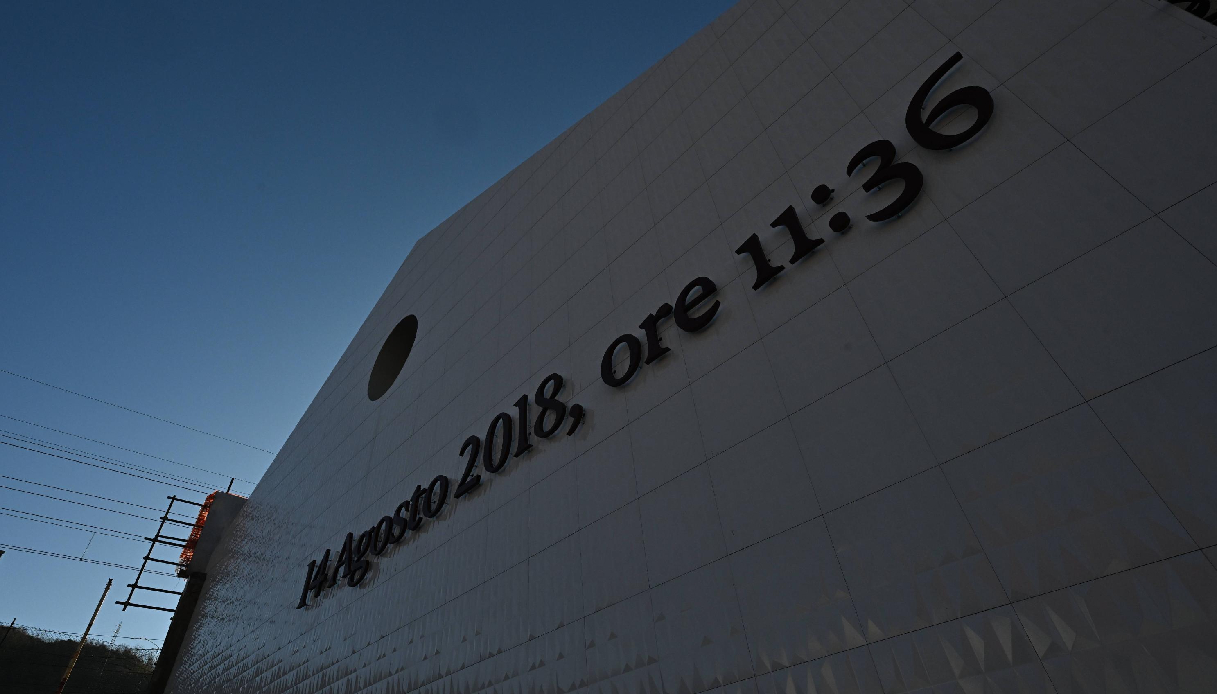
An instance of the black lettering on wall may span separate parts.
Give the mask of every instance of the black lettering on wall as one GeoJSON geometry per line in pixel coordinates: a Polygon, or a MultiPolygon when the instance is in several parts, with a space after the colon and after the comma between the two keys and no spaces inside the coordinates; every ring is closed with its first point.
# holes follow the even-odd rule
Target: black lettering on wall
{"type": "Polygon", "coordinates": [[[677,327],[686,332],[697,332],[709,326],[720,308],[720,302],[717,300],[698,315],[693,315],[689,312],[695,309],[716,293],[717,287],[713,281],[706,277],[698,277],[689,283],[678,296],[674,313],[674,319],[677,327]],[[695,290],[698,294],[692,295],[695,290]]]}
{"type": "Polygon", "coordinates": [[[303,589],[297,605],[297,609],[303,608],[307,606],[307,600],[308,594],[313,585],[313,577],[317,564],[317,560],[311,560],[308,565],[303,589]]]}
{"type": "Polygon", "coordinates": [[[905,121],[906,129],[918,145],[930,150],[943,150],[955,148],[965,143],[979,133],[991,119],[994,111],[994,103],[990,92],[979,86],[967,86],[952,92],[939,101],[923,119],[921,115],[926,100],[937,85],[953,67],[962,60],[962,53],[956,52],[946,61],[919,87],[906,111],[905,121]],[[931,127],[949,112],[962,107],[970,107],[976,110],[977,120],[965,131],[950,136],[934,131],[931,127]]]}
{"type": "Polygon", "coordinates": [[[411,531],[416,531],[422,525],[422,519],[420,515],[421,509],[421,499],[426,491],[421,485],[417,485],[410,499],[410,513],[407,528],[411,531]]]}
{"type": "Polygon", "coordinates": [[[518,438],[516,451],[514,452],[513,457],[519,457],[531,450],[532,446],[530,439],[530,432],[528,423],[529,401],[527,394],[524,394],[514,403],[517,408],[517,412],[518,438]]]}
{"type": "Polygon", "coordinates": [[[1167,0],[1170,4],[1177,5],[1183,5],[1183,9],[1193,15],[1213,24],[1217,25],[1217,11],[1210,15],[1211,3],[1207,0],[1167,0]]]}
{"type": "Polygon", "coordinates": [[[766,255],[757,234],[753,233],[734,251],[738,255],[748,255],[754,266],[756,274],[752,289],[758,290],[778,275],[786,268],[782,265],[773,265],[766,255]]]}
{"type": "Polygon", "coordinates": [[[642,353],[642,345],[636,336],[627,333],[621,335],[612,342],[606,350],[602,358],[601,367],[602,382],[614,388],[625,385],[635,374],[641,365],[642,353]],[[617,351],[622,345],[628,349],[629,356],[624,373],[619,377],[615,374],[613,362],[617,351]]]}
{"type": "Polygon", "coordinates": [[[464,442],[459,452],[462,457],[469,451],[469,458],[461,478],[454,493],[454,498],[459,498],[470,492],[481,483],[481,474],[474,475],[473,471],[476,466],[481,446],[481,439],[475,436],[470,436],[464,442]]]}
{"type": "Polygon", "coordinates": [[[897,199],[877,212],[867,215],[867,219],[873,222],[883,222],[903,213],[916,201],[923,187],[923,177],[918,167],[909,162],[895,162],[897,152],[890,140],[878,140],[867,145],[857,152],[851,160],[846,169],[847,175],[852,176],[854,172],[872,158],[878,158],[880,162],[879,167],[863,184],[863,190],[868,193],[888,182],[898,180],[904,183],[902,192],[897,199]]]}
{"type": "Polygon", "coordinates": [[[811,253],[825,241],[821,238],[809,239],[799,219],[797,212],[793,206],[788,206],[780,215],[771,222],[771,228],[785,227],[790,235],[794,243],[794,251],[788,262],[794,264],[811,253]]]}
{"type": "MultiPolygon", "coordinates": [[[[475,471],[479,463],[491,474],[501,473],[512,458],[519,458],[533,448],[531,434],[543,440],[553,437],[569,418],[568,436],[575,434],[585,419],[585,409],[577,403],[568,405],[558,398],[565,380],[556,372],[543,379],[532,398],[541,410],[531,422],[529,395],[523,394],[515,401],[516,417],[505,411],[494,416],[483,439],[473,435],[464,440],[458,455],[468,460],[451,496],[460,500],[482,484],[482,476],[475,471]]],[[[297,608],[306,608],[309,592],[316,598],[343,577],[349,587],[359,585],[371,569],[368,555],[379,556],[421,527],[425,519],[437,519],[449,500],[450,479],[438,474],[425,489],[420,485],[388,515],[357,536],[348,532],[332,567],[328,547],[319,561],[309,561],[297,608]]],[[[619,336],[605,350],[601,362],[601,380],[613,389],[626,385],[644,365],[651,365],[673,350],[661,342],[659,323],[670,315],[679,330],[692,333],[709,328],[721,307],[715,283],[705,276],[696,278],[683,288],[674,304],[663,303],[639,324],[646,341],[645,359],[642,340],[630,333],[619,336]],[[626,368],[620,376],[614,369],[614,359],[622,346],[628,350],[626,368]]],[[[931,150],[953,149],[967,143],[984,129],[994,113],[991,93],[978,86],[963,87],[943,97],[923,119],[921,113],[933,89],[963,57],[957,52],[937,69],[918,90],[906,110],[906,128],[917,143],[931,150]],[[976,111],[976,120],[962,133],[947,135],[932,129],[947,113],[967,107],[976,111]]],[[[877,140],[859,150],[845,168],[848,177],[875,158],[879,164],[862,186],[867,193],[896,180],[903,186],[895,201],[865,218],[876,223],[896,218],[915,204],[924,183],[921,171],[913,163],[896,161],[897,150],[889,140],[877,140]]],[[[418,329],[415,316],[406,316],[385,342],[369,380],[369,398],[375,401],[388,391],[408,357],[418,329]]],[[[800,219],[798,209],[788,205],[768,226],[785,228],[795,248],[788,262],[793,266],[825,244],[824,238],[810,238],[800,219]]],[[[765,254],[758,235],[752,234],[735,252],[750,257],[757,272],[752,289],[759,289],[786,269],[785,265],[774,265],[765,254]]],[[[814,204],[825,208],[833,199],[834,189],[819,183],[809,196],[814,204]]],[[[853,224],[848,213],[842,210],[830,216],[829,228],[842,234],[853,224]]],[[[1206,0],[1190,2],[1188,10],[1202,15],[1209,10],[1206,0]]]]}
{"type": "Polygon", "coordinates": [[[535,394],[535,402],[541,408],[534,424],[534,433],[540,438],[545,439],[550,437],[559,430],[567,414],[567,406],[556,397],[564,385],[564,379],[556,372],[546,377],[538,387],[535,394]],[[545,426],[546,416],[553,413],[552,426],[545,426]],[[548,394],[544,393],[548,387],[552,391],[548,394]]]}
{"type": "Polygon", "coordinates": [[[651,364],[670,352],[670,348],[661,344],[661,339],[658,333],[658,322],[672,313],[672,306],[665,302],[653,313],[648,315],[639,326],[644,331],[647,343],[646,355],[644,363],[651,364]]]}
{"type": "Polygon", "coordinates": [[[499,473],[507,463],[510,457],[513,434],[513,421],[510,414],[504,412],[496,415],[490,424],[485,437],[485,447],[483,451],[483,468],[492,473],[499,473]],[[496,453],[495,446],[496,432],[502,428],[502,440],[496,453]]]}
{"type": "Polygon", "coordinates": [[[425,498],[423,514],[428,518],[432,519],[439,515],[446,503],[448,498],[450,483],[449,477],[441,474],[436,476],[429,484],[425,498]]]}
{"type": "Polygon", "coordinates": [[[382,516],[373,529],[373,536],[372,555],[378,556],[384,553],[393,542],[394,530],[394,519],[390,516],[382,516]]]}
{"type": "Polygon", "coordinates": [[[310,587],[312,590],[314,598],[319,597],[322,591],[329,587],[328,578],[328,571],[330,555],[330,551],[327,547],[320,562],[316,565],[315,569],[312,573],[311,583],[310,587]]]}
{"type": "Polygon", "coordinates": [[[409,530],[408,526],[409,500],[400,503],[396,508],[393,515],[394,533],[390,544],[396,544],[405,538],[406,534],[409,530]]]}

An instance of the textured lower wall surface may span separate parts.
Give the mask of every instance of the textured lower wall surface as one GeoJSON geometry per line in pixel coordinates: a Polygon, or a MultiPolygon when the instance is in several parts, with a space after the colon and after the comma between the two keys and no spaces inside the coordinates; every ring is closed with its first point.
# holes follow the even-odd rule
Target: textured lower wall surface
{"type": "Polygon", "coordinates": [[[695,694],[720,688],[744,694],[947,692],[1211,692],[1217,690],[1217,450],[1217,153],[1217,29],[1165,2],[1136,0],[744,0],[419,241],[247,503],[219,551],[169,687],[170,692],[524,694],[695,694]],[[416,530],[384,522],[385,536],[405,534],[360,570],[302,595],[310,560],[333,568],[349,531],[357,539],[384,516],[423,507],[416,530]],[[418,317],[413,349],[383,398],[369,400],[369,374],[390,333],[408,314],[418,317]],[[570,408],[554,436],[519,427],[519,397],[536,416],[538,387],[551,372],[564,377],[556,398],[570,408]],[[714,294],[680,316],[682,290],[698,276],[713,281],[714,294]],[[439,474],[450,480],[448,500],[429,519],[424,492],[439,474]],[[605,349],[621,335],[609,379],[637,370],[625,384],[610,388],[601,371],[605,349]],[[482,484],[456,498],[469,459],[482,484]],[[936,103],[962,104],[938,119],[936,103]],[[685,330],[714,309],[709,326],[685,330]],[[532,449],[513,456],[524,433],[532,449]]]}

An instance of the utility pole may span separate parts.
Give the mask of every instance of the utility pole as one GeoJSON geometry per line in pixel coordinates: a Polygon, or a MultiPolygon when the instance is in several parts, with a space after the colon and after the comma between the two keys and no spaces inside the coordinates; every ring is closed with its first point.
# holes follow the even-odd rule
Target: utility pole
{"type": "Polygon", "coordinates": [[[101,598],[91,617],[74,654],[69,662],[55,694],[62,694],[71,673],[82,651],[90,631],[112,584],[112,579],[108,579],[105,589],[101,598]]]}
{"type": "Polygon", "coordinates": [[[4,638],[0,638],[0,645],[3,645],[4,642],[13,629],[15,622],[15,616],[10,623],[3,637],[4,638]]]}
{"type": "Polygon", "coordinates": [[[120,621],[117,626],[110,642],[108,651],[105,659],[99,672],[99,676],[104,675],[105,669],[113,653],[116,640],[117,639],[123,623],[120,621]]]}

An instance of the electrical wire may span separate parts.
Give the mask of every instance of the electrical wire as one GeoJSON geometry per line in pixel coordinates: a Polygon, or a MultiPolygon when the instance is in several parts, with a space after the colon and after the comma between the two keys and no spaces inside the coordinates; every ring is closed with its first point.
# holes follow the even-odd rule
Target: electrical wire
{"type": "Polygon", "coordinates": [[[19,445],[8,441],[0,440],[0,444],[49,456],[108,471],[162,484],[197,493],[210,493],[206,491],[193,488],[128,472],[107,467],[95,463],[91,463],[74,458],[60,455],[37,449],[19,445]]]}
{"type": "Polygon", "coordinates": [[[119,450],[139,455],[169,463],[219,476],[225,477],[250,484],[257,484],[253,481],[195,466],[125,447],[62,430],[3,414],[0,414],[1,418],[39,428],[72,437],[110,447],[119,450]]]}
{"type": "Polygon", "coordinates": [[[164,472],[120,460],[115,458],[94,453],[85,450],[73,448],[11,431],[0,430],[0,437],[11,439],[23,443],[49,449],[59,453],[66,453],[140,472],[172,480],[206,488],[213,486],[209,483],[173,473],[164,472]]]}
{"type": "Polygon", "coordinates": [[[120,459],[84,450],[6,430],[0,430],[0,436],[17,440],[23,443],[35,445],[62,453],[67,453],[106,463],[160,477],[195,484],[206,487],[211,485],[205,482],[174,473],[165,472],[144,466],[124,461],[120,459]]]}
{"type": "Polygon", "coordinates": [[[0,475],[0,479],[5,479],[26,484],[89,497],[153,511],[160,511],[163,509],[137,504],[132,502],[115,499],[45,484],[4,475],[0,475]]]}
{"type": "Polygon", "coordinates": [[[161,518],[154,518],[93,505],[81,502],[43,494],[36,492],[11,487],[4,485],[0,485],[0,489],[4,489],[18,492],[40,497],[110,512],[143,520],[155,521],[159,521],[161,518]]]}
{"type": "Polygon", "coordinates": [[[72,524],[65,527],[79,526],[74,529],[83,529],[88,532],[107,533],[124,536],[125,538],[146,539],[141,534],[88,524],[59,517],[47,516],[27,511],[5,507],[0,507],[0,511],[17,518],[31,517],[45,520],[53,523],[72,524]],[[12,515],[14,514],[25,514],[23,515],[12,515]]]}
{"type": "Polygon", "coordinates": [[[8,375],[89,400],[114,407],[132,413],[218,439],[273,455],[273,451],[265,449],[176,422],[154,415],[127,407],[115,403],[74,391],[4,369],[0,369],[0,372],[8,375]]]}
{"type": "Polygon", "coordinates": [[[138,542],[146,539],[139,535],[97,526],[93,526],[64,519],[58,519],[15,509],[0,507],[0,515],[8,516],[28,521],[41,523],[86,532],[100,534],[104,536],[138,542]],[[28,517],[16,514],[25,514],[33,517],[28,517]],[[75,525],[66,525],[70,523],[75,525]]]}
{"type": "MultiPolygon", "coordinates": [[[[134,571],[138,571],[139,567],[125,565],[93,559],[89,559],[25,547],[11,545],[0,543],[0,549],[22,552],[41,556],[45,556],[95,564],[115,568],[134,571]]],[[[144,573],[158,575],[166,576],[177,578],[176,574],[144,568],[144,573]]]]}
{"type": "MultiPolygon", "coordinates": [[[[14,624],[14,629],[22,629],[28,633],[31,631],[35,631],[43,633],[79,637],[83,635],[81,632],[70,632],[45,629],[22,624],[14,624]]],[[[147,637],[136,637],[120,635],[115,638],[148,641],[154,643],[160,643],[163,639],[158,640],[147,637]]],[[[151,648],[131,648],[131,650],[159,650],[151,648]]],[[[99,639],[104,637],[98,636],[99,639]]]]}
{"type": "MultiPolygon", "coordinates": [[[[0,430],[0,439],[5,439],[29,446],[35,446],[34,451],[46,454],[45,449],[58,453],[62,453],[103,463],[107,465],[134,471],[161,479],[143,478],[164,483],[168,480],[174,483],[183,483],[197,487],[208,488],[212,486],[204,483],[168,473],[163,473],[113,459],[43,442],[39,440],[0,430]]],[[[78,461],[78,457],[68,458],[78,461]]]]}

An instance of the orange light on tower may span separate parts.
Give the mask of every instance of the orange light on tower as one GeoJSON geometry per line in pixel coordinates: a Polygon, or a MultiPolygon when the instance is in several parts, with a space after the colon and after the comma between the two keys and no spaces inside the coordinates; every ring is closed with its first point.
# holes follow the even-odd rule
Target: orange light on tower
{"type": "Polygon", "coordinates": [[[179,565],[177,572],[179,577],[186,577],[188,567],[194,555],[195,549],[199,539],[213,501],[220,492],[216,491],[208,495],[200,510],[193,528],[181,553],[179,565]]]}

